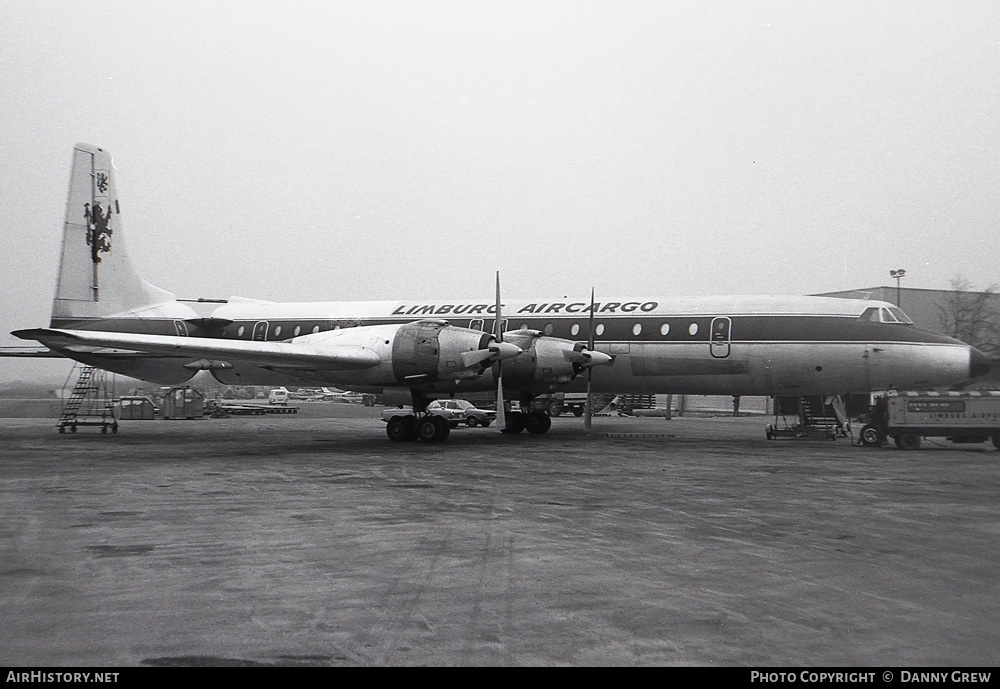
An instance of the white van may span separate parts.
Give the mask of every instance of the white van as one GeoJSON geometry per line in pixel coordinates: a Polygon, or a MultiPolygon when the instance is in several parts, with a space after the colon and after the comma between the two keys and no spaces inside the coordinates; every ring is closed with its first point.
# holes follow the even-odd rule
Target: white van
{"type": "Polygon", "coordinates": [[[268,403],[274,405],[287,405],[289,397],[289,391],[283,387],[271,389],[268,396],[268,403]]]}

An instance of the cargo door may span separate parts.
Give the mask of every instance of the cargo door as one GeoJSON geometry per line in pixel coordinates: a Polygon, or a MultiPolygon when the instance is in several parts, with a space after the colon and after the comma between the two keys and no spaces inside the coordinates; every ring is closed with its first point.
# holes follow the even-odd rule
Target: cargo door
{"type": "Polygon", "coordinates": [[[887,383],[883,378],[883,373],[880,358],[880,354],[883,350],[877,347],[866,347],[862,355],[868,389],[873,390],[882,390],[888,387],[887,383]]]}

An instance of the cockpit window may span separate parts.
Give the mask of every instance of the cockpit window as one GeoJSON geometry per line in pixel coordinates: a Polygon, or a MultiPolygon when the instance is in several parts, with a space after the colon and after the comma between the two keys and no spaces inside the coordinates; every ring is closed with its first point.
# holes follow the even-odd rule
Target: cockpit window
{"type": "Polygon", "coordinates": [[[866,309],[859,318],[859,320],[863,321],[880,322],[879,308],[871,307],[866,309]]]}
{"type": "Polygon", "coordinates": [[[870,307],[863,312],[858,320],[865,321],[887,323],[913,324],[913,322],[902,310],[897,307],[870,307]]]}
{"type": "Polygon", "coordinates": [[[913,322],[900,308],[896,307],[890,307],[889,310],[891,313],[899,323],[909,324],[913,324],[913,322]]]}

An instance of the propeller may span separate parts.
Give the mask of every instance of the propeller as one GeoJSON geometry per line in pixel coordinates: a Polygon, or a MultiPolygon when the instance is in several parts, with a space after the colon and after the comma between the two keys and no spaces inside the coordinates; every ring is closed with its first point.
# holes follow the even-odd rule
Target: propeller
{"type": "MultiPolygon", "coordinates": [[[[584,426],[587,431],[591,430],[592,426],[592,388],[591,390],[593,366],[592,365],[587,368],[587,382],[584,426]]],[[[591,301],[588,322],[589,336],[588,347],[592,362],[595,354],[604,354],[594,351],[595,345],[594,318],[595,294],[595,290],[592,286],[591,301]]],[[[603,355],[610,361],[611,358],[607,355],[603,355]]]]}
{"type": "Polygon", "coordinates": [[[482,364],[484,368],[490,363],[515,357],[522,353],[523,350],[515,345],[494,340],[490,342],[486,348],[462,353],[461,357],[465,367],[470,368],[478,364],[482,364]]]}
{"type": "Polygon", "coordinates": [[[586,344],[578,343],[573,351],[564,351],[563,354],[564,359],[573,363],[579,369],[591,368],[596,366],[610,364],[614,359],[612,356],[595,350],[588,349],[586,344]]]}
{"type": "MultiPolygon", "coordinates": [[[[506,414],[504,406],[502,372],[502,359],[498,359],[496,363],[497,369],[497,421],[498,427],[502,430],[506,427],[507,423],[506,414]]],[[[502,316],[501,310],[500,279],[499,271],[496,272],[496,306],[494,330],[494,336],[498,345],[503,345],[503,335],[501,326],[502,316]]],[[[520,348],[517,348],[520,354],[520,348]]]]}

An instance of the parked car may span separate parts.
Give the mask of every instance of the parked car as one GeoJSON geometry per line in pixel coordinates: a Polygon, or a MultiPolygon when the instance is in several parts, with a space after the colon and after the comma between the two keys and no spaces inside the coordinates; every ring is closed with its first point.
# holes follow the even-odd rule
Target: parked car
{"type": "Polygon", "coordinates": [[[433,400],[427,407],[427,412],[433,414],[441,416],[448,420],[451,426],[455,427],[462,423],[473,427],[478,425],[489,426],[496,418],[496,411],[479,409],[466,400],[460,399],[433,400]]]}

